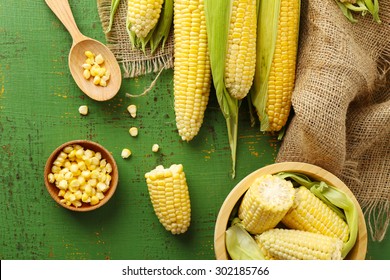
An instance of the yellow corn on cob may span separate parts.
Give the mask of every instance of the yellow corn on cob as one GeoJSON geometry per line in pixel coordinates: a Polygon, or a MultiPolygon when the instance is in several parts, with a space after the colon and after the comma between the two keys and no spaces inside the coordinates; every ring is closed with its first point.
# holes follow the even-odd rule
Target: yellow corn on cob
{"type": "Polygon", "coordinates": [[[286,124],[291,108],[291,98],[295,82],[296,60],[298,44],[300,9],[300,0],[276,0],[274,1],[261,1],[258,25],[257,53],[258,57],[255,78],[254,93],[251,98],[253,104],[256,108],[261,124],[261,131],[279,131],[286,124]]]}
{"type": "Polygon", "coordinates": [[[202,124],[209,97],[211,82],[211,74],[207,42],[207,38],[204,5],[203,0],[196,0],[192,1],[184,0],[174,1],[174,105],[176,117],[176,123],[179,134],[183,140],[188,141],[192,140],[198,133],[202,124]]]}
{"type": "Polygon", "coordinates": [[[290,229],[275,228],[264,232],[262,234],[255,236],[255,240],[259,245],[266,259],[293,260],[341,260],[341,251],[343,243],[340,239],[331,237],[316,233],[290,229]]]}
{"type": "Polygon", "coordinates": [[[248,93],[252,85],[255,71],[256,61],[257,13],[256,4],[256,0],[233,0],[232,4],[228,37],[228,42],[225,66],[225,84],[226,88],[233,98],[243,99],[248,93]]]}
{"type": "Polygon", "coordinates": [[[155,212],[160,222],[164,227],[167,230],[174,234],[178,234],[186,232],[190,224],[191,214],[191,210],[189,193],[185,175],[182,164],[173,164],[168,168],[164,168],[162,165],[158,166],[153,170],[145,174],[146,181],[151,201],[155,212]]]}
{"type": "Polygon", "coordinates": [[[296,190],[295,199],[293,205],[281,221],[290,228],[324,234],[331,237],[336,237],[345,242],[349,239],[349,228],[346,222],[341,218],[309,190],[305,187],[301,186],[296,190]]]}
{"type": "Polygon", "coordinates": [[[239,208],[238,216],[242,220],[242,224],[249,233],[256,234],[260,234],[260,233],[276,226],[282,219],[293,203],[295,191],[291,182],[272,175],[265,175],[256,179],[245,194],[239,208]]]}
{"type": "Polygon", "coordinates": [[[154,27],[157,23],[160,16],[162,5],[165,0],[128,0],[128,8],[127,21],[130,26],[129,30],[135,33],[137,37],[141,38],[145,38],[154,27]]]}

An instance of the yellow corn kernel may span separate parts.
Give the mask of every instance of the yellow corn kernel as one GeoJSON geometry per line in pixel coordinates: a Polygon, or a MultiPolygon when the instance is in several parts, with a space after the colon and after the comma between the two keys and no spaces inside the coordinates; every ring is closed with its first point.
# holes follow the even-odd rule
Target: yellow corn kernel
{"type": "Polygon", "coordinates": [[[99,203],[99,200],[97,196],[95,195],[93,195],[90,199],[90,205],[95,205],[99,203]]]}
{"type": "Polygon", "coordinates": [[[134,137],[136,137],[138,134],[138,128],[136,127],[131,127],[129,130],[129,134],[134,137]]]}
{"type": "Polygon", "coordinates": [[[291,182],[276,176],[268,174],[261,176],[254,181],[244,196],[240,205],[238,215],[242,222],[242,224],[247,231],[253,234],[259,234],[267,230],[276,226],[282,219],[293,204],[295,192],[294,188],[291,182]]]}
{"type": "Polygon", "coordinates": [[[98,182],[96,187],[97,187],[98,190],[103,193],[107,191],[109,187],[109,186],[102,182],[98,182]]]}
{"type": "Polygon", "coordinates": [[[197,135],[203,122],[204,114],[209,98],[211,83],[211,73],[209,57],[207,46],[207,36],[204,4],[204,0],[199,0],[191,1],[191,6],[189,6],[189,2],[185,0],[177,0],[174,4],[174,79],[174,107],[176,118],[176,123],[179,134],[184,141],[190,141],[197,135]]]}
{"type": "Polygon", "coordinates": [[[91,59],[95,57],[95,56],[91,51],[87,50],[86,52],[85,50],[85,55],[86,57],[91,59]]]}
{"type": "Polygon", "coordinates": [[[84,105],[80,106],[78,110],[81,115],[87,115],[88,113],[88,106],[84,105]]]}
{"type": "Polygon", "coordinates": [[[90,70],[86,69],[83,71],[83,77],[87,80],[91,77],[91,73],[90,70]]]}
{"type": "Polygon", "coordinates": [[[152,152],[158,152],[159,150],[159,145],[158,144],[154,144],[152,147],[152,152]]]}
{"type": "Polygon", "coordinates": [[[275,228],[264,232],[261,234],[254,237],[260,247],[264,255],[268,259],[293,260],[340,260],[343,243],[340,239],[327,236],[321,234],[297,230],[275,228]]]}
{"type": "Polygon", "coordinates": [[[131,156],[131,154],[132,154],[130,150],[126,148],[124,148],[121,153],[121,157],[125,159],[131,156]]]}
{"type": "Polygon", "coordinates": [[[104,63],[104,59],[102,55],[100,54],[98,54],[95,58],[95,62],[99,65],[103,64],[104,63]]]}
{"type": "Polygon", "coordinates": [[[101,80],[100,76],[95,76],[93,80],[93,82],[95,85],[99,85],[100,83],[100,78],[101,80]]]}
{"type": "Polygon", "coordinates": [[[162,165],[158,166],[153,170],[145,174],[146,181],[151,201],[156,215],[164,228],[174,234],[178,234],[186,232],[190,224],[191,216],[191,209],[189,192],[183,167],[181,164],[174,164],[166,169],[162,165]]]}
{"type": "Polygon", "coordinates": [[[135,118],[136,117],[137,109],[136,105],[132,104],[128,106],[127,109],[131,116],[131,117],[135,118]]]}

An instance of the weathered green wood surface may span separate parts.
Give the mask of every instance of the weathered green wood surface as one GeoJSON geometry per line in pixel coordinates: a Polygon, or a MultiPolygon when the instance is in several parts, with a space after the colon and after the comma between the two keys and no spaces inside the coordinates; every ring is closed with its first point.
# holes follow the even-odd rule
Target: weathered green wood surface
{"type": "MultiPolygon", "coordinates": [[[[265,135],[249,125],[249,117],[245,101],[241,109],[240,118],[236,179],[231,179],[230,174],[231,161],[225,122],[213,94],[207,109],[204,124],[198,136],[190,143],[182,142],[177,134],[173,109],[172,70],[164,71],[153,90],[145,96],[131,99],[125,93],[140,94],[156,76],[152,75],[134,79],[125,79],[118,95],[110,101],[98,102],[91,100],[80,91],[72,79],[67,64],[68,54],[71,44],[71,37],[43,1],[21,1],[1,1],[0,8],[0,259],[214,259],[213,236],[215,220],[222,202],[231,189],[247,174],[265,165],[273,163],[280,144],[274,136],[265,135]],[[76,213],[63,209],[51,199],[44,186],[43,170],[46,159],[55,148],[64,142],[75,139],[88,139],[98,142],[111,151],[117,162],[120,174],[118,189],[111,201],[104,207],[90,213],[76,213]],[[173,236],[162,227],[154,214],[148,195],[144,174],[159,164],[167,166],[173,163],[183,163],[186,172],[192,201],[192,223],[188,232],[180,236],[173,236]],[[138,107],[137,119],[131,119],[125,107],[134,102],[138,107]],[[123,147],[129,147],[133,153],[131,158],[124,160],[119,156],[123,147]],[[139,126],[139,136],[133,139],[127,132],[131,126],[139,126]],[[79,105],[88,105],[90,112],[88,116],[81,116],[78,112],[79,105]],[[150,151],[153,143],[160,143],[161,151],[155,154],[150,151]]],[[[105,42],[98,15],[96,0],[81,1],[69,0],[70,4],[80,31],[89,36],[105,42]]],[[[367,259],[390,259],[390,242],[388,237],[381,243],[369,242],[367,259]]]]}

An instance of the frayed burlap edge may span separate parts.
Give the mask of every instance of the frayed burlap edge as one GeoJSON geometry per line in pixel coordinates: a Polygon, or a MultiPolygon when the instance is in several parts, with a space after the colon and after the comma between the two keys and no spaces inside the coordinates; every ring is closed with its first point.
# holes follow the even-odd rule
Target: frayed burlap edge
{"type": "MultiPolygon", "coordinates": [[[[107,45],[113,53],[122,67],[124,72],[123,75],[124,78],[131,78],[144,75],[150,73],[156,73],[163,69],[173,68],[173,36],[172,31],[166,42],[164,47],[159,47],[154,54],[150,54],[150,48],[147,47],[145,53],[139,50],[132,48],[126,29],[127,1],[120,1],[118,8],[113,21],[111,31],[105,34],[107,45]]],[[[97,0],[98,12],[103,31],[107,30],[110,19],[111,0],[97,0]]]]}

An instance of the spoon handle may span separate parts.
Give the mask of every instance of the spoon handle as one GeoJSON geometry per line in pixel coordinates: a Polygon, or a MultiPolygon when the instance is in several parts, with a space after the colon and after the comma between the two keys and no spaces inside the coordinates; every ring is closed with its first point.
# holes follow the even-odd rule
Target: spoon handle
{"type": "Polygon", "coordinates": [[[72,37],[73,41],[73,45],[80,41],[84,39],[85,37],[79,30],[73,16],[68,0],[45,0],[45,2],[66,28],[72,37]]]}

